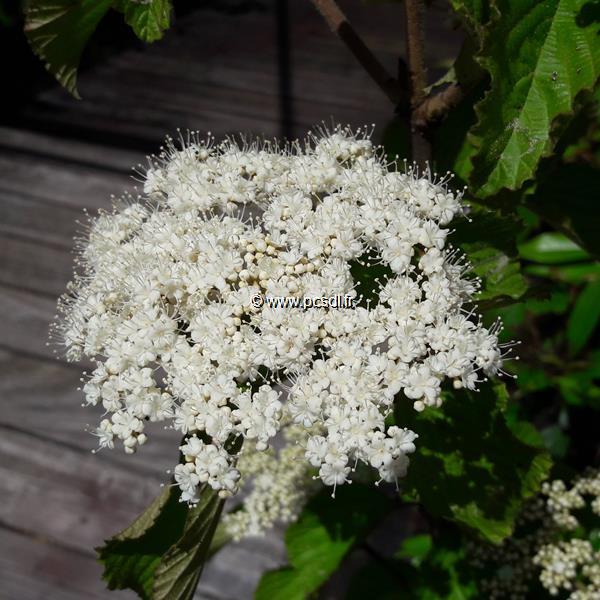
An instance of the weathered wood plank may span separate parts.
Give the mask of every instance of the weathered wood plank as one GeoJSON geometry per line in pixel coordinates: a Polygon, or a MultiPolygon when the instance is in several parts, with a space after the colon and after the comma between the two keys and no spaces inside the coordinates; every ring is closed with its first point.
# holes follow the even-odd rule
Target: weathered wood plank
{"type": "MultiPolygon", "coordinates": [[[[45,362],[0,349],[0,372],[4,373],[0,381],[0,395],[3,399],[3,410],[0,414],[0,424],[41,436],[45,439],[61,443],[86,454],[97,447],[97,439],[86,430],[92,429],[102,420],[103,408],[99,407],[82,407],[83,393],[79,391],[81,374],[78,370],[59,362],[45,362]]],[[[134,455],[126,455],[119,445],[113,450],[104,450],[100,453],[103,459],[129,470],[146,473],[161,481],[166,478],[166,470],[172,468],[177,459],[180,434],[159,424],[148,424],[148,443],[134,455]]]]}
{"type": "MultiPolygon", "coordinates": [[[[181,111],[176,99],[170,102],[161,110],[150,108],[140,99],[131,103],[108,104],[104,99],[98,101],[88,94],[85,106],[79,111],[74,111],[70,99],[61,97],[51,102],[46,100],[36,105],[35,118],[44,122],[67,128],[71,132],[81,128],[92,135],[109,130],[119,135],[121,139],[132,139],[157,148],[167,134],[175,135],[175,128],[209,131],[220,137],[239,132],[239,131],[261,133],[271,137],[277,133],[277,123],[275,115],[272,119],[266,119],[262,116],[235,116],[212,109],[203,110],[199,109],[188,112],[181,111]]],[[[27,117],[34,118],[29,112],[27,117]]]]}
{"type": "MultiPolygon", "coordinates": [[[[66,549],[87,554],[104,539],[127,525],[132,519],[159,491],[156,479],[110,465],[99,455],[84,455],[18,431],[2,428],[0,439],[0,493],[4,499],[0,506],[0,521],[24,532],[39,536],[66,549]]],[[[203,577],[199,591],[207,590],[209,596],[237,598],[250,598],[261,569],[274,567],[282,562],[282,547],[277,535],[273,534],[257,542],[249,540],[245,543],[228,546],[219,553],[203,577]],[[230,576],[235,572],[235,580],[230,576]]]]}
{"type": "Polygon", "coordinates": [[[0,151],[0,189],[8,193],[14,192],[31,196],[39,201],[44,201],[79,208],[96,208],[109,206],[111,195],[118,195],[133,188],[134,181],[124,174],[112,173],[82,165],[46,158],[34,157],[26,155],[0,151]]]}
{"type": "Polygon", "coordinates": [[[121,468],[107,462],[102,455],[77,452],[28,434],[3,427],[0,439],[0,485],[3,501],[0,505],[0,521],[59,542],[65,547],[90,553],[105,537],[124,527],[159,491],[157,479],[121,468]]]}
{"type": "Polygon", "coordinates": [[[21,238],[34,242],[40,242],[69,252],[73,246],[73,236],[79,233],[81,227],[77,225],[77,220],[82,220],[84,216],[80,209],[52,203],[31,197],[31,195],[16,191],[7,192],[0,188],[0,234],[21,238]]]}
{"type": "Polygon", "coordinates": [[[4,317],[0,338],[0,342],[4,348],[31,355],[54,360],[57,356],[54,351],[56,347],[47,345],[49,328],[54,316],[56,308],[56,300],[50,296],[44,297],[31,292],[0,286],[0,312],[4,317]]]}
{"type": "Polygon", "coordinates": [[[63,248],[58,248],[45,244],[36,244],[21,238],[3,235],[0,239],[0,254],[3,258],[0,267],[0,284],[11,286],[32,292],[58,296],[64,292],[66,284],[71,277],[73,265],[73,256],[63,248]]]}
{"type": "MultiPolygon", "coordinates": [[[[46,93],[34,111],[57,123],[66,120],[97,131],[103,128],[143,139],[160,139],[176,125],[203,130],[209,129],[219,136],[241,130],[270,136],[278,134],[277,68],[274,47],[274,16],[269,13],[229,16],[204,12],[189,16],[180,36],[174,34],[167,36],[163,42],[143,52],[132,50],[112,59],[95,69],[92,76],[82,75],[80,86],[86,101],[78,104],[59,91],[46,93]],[[261,79],[256,76],[262,70],[267,74],[261,79]]],[[[311,17],[312,29],[304,27],[294,39],[295,118],[299,133],[316,123],[335,116],[336,120],[357,124],[385,119],[391,114],[387,100],[373,87],[347,50],[336,41],[311,10],[302,12],[311,17]]]]}
{"type": "Polygon", "coordinates": [[[95,167],[129,176],[131,167],[139,163],[144,157],[141,153],[92,143],[75,139],[52,136],[34,131],[0,126],[0,152],[11,157],[17,161],[23,158],[23,154],[33,156],[43,160],[51,159],[54,164],[58,159],[63,163],[73,163],[95,167]]]}
{"type": "MultiPolygon", "coordinates": [[[[62,600],[101,599],[108,600],[109,593],[101,579],[102,569],[92,556],[58,546],[36,535],[28,535],[0,527],[0,545],[3,549],[0,553],[0,599],[5,600],[40,600],[51,599],[62,600]]],[[[136,598],[135,593],[124,593],[115,595],[115,600],[119,598],[136,598]]]]}

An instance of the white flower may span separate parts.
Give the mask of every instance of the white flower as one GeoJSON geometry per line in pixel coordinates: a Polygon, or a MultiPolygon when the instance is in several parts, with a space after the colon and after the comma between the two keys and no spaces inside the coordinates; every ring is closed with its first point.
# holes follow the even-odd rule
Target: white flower
{"type": "Polygon", "coordinates": [[[95,432],[102,448],[120,440],[128,453],[146,442],[146,422],[164,422],[186,436],[181,448],[185,462],[173,470],[184,502],[198,502],[201,485],[209,485],[223,495],[237,493],[244,468],[254,469],[244,447],[273,458],[268,443],[282,431],[299,430],[296,447],[280,451],[293,478],[256,472],[255,513],[234,519],[238,532],[256,531],[274,516],[291,515],[304,495],[278,488],[280,482],[304,481],[308,470],[317,468],[322,482],[333,487],[346,483],[359,462],[372,466],[386,482],[404,476],[417,435],[399,425],[385,428],[399,393],[413,400],[415,409],[441,405],[441,385],[448,377],[457,385],[473,389],[481,378],[497,373],[503,363],[495,329],[487,330],[462,308],[478,287],[466,274],[468,267],[457,252],[446,250],[447,224],[462,211],[459,197],[428,175],[390,170],[366,132],[341,128],[281,149],[272,143],[243,145],[229,139],[220,144],[191,135],[187,146],[178,150],[170,139],[161,155],[151,160],[142,195],[90,220],[88,237],[78,261],[78,274],[58,306],[62,317],[55,332],[64,341],[69,359],[91,358],[96,368],[82,387],[88,404],[101,404],[108,414],[95,432]],[[361,305],[351,309],[328,307],[306,309],[253,307],[255,295],[328,297],[336,294],[347,295],[361,305]],[[361,301],[356,272],[380,266],[388,275],[376,283],[372,302],[361,301]],[[275,491],[282,510],[265,509],[267,482],[275,491]]]}

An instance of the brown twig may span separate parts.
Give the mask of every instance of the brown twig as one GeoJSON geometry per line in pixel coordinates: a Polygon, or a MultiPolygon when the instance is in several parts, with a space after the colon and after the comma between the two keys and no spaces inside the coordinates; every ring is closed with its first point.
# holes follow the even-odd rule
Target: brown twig
{"type": "Polygon", "coordinates": [[[427,97],[413,110],[413,124],[417,129],[422,131],[427,129],[431,123],[440,120],[455,106],[461,101],[464,96],[463,88],[457,84],[451,84],[442,91],[427,97]]]}
{"type": "Polygon", "coordinates": [[[411,137],[411,144],[413,159],[418,163],[424,163],[430,156],[430,146],[423,137],[421,129],[417,125],[416,117],[418,107],[427,99],[425,90],[427,83],[426,70],[424,56],[424,36],[422,20],[423,12],[423,0],[404,0],[406,33],[406,49],[410,79],[410,95],[411,113],[410,117],[411,137]]]}
{"type": "Polygon", "coordinates": [[[426,78],[426,71],[424,57],[424,36],[422,22],[422,17],[423,7],[422,0],[405,0],[404,4],[405,8],[406,30],[406,45],[407,57],[410,75],[411,91],[411,104],[413,108],[417,107],[425,98],[426,78]]]}
{"type": "Polygon", "coordinates": [[[323,17],[333,32],[343,41],[370,76],[394,104],[398,104],[402,98],[402,90],[397,82],[387,71],[358,35],[334,0],[310,0],[323,17]]]}
{"type": "Polygon", "coordinates": [[[436,94],[426,96],[427,77],[424,57],[423,0],[405,0],[406,46],[408,66],[401,59],[398,79],[393,78],[382,65],[353,28],[335,0],[311,0],[330,28],[350,50],[366,71],[397,108],[397,112],[406,116],[410,120],[412,155],[416,162],[423,163],[429,158],[430,152],[429,144],[423,136],[432,122],[439,120],[454,106],[459,102],[463,94],[460,86],[454,84],[436,94]]]}

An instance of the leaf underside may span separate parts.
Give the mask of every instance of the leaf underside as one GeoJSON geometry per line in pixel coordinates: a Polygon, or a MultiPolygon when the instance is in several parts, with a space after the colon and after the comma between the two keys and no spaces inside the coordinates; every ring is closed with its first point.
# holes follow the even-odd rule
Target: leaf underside
{"type": "Polygon", "coordinates": [[[25,25],[24,30],[33,51],[45,63],[46,67],[67,90],[75,96],[79,97],[76,85],[77,71],[84,48],[92,34],[111,6],[113,0],[36,0],[29,3],[25,11],[25,25]]]}
{"type": "Polygon", "coordinates": [[[100,561],[104,566],[104,577],[110,589],[133,589],[143,600],[188,600],[192,597],[204,564],[208,558],[210,546],[224,504],[216,492],[205,486],[201,494],[199,503],[191,509],[179,502],[179,491],[174,487],[164,487],[162,492],[140,516],[129,527],[106,542],[104,546],[97,549],[100,561]]]}

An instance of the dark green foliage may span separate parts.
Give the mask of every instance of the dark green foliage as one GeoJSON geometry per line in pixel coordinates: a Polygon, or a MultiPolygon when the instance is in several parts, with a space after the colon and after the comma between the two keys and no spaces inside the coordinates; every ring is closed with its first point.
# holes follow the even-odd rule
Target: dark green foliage
{"type": "Polygon", "coordinates": [[[105,567],[104,576],[110,589],[133,589],[143,599],[188,600],[192,597],[204,564],[210,552],[211,544],[223,505],[223,500],[219,499],[218,494],[206,486],[201,493],[200,502],[191,509],[179,502],[179,490],[173,487],[165,487],[162,492],[138,518],[129,527],[106,542],[104,546],[98,549],[99,558],[105,567]]]}
{"type": "Polygon", "coordinates": [[[445,532],[434,539],[431,535],[418,535],[405,539],[396,553],[384,563],[371,563],[356,574],[352,582],[347,600],[359,600],[370,597],[382,598],[389,600],[465,600],[479,598],[474,575],[468,567],[468,558],[459,538],[451,532],[445,532]],[[370,589],[374,590],[374,596],[369,596],[370,589]]]}
{"type": "Polygon", "coordinates": [[[290,566],[266,574],[261,580],[256,592],[256,600],[300,600],[308,596],[322,585],[337,568],[342,560],[355,544],[359,543],[390,509],[392,503],[375,489],[356,483],[337,488],[336,498],[332,500],[330,490],[324,490],[308,503],[298,521],[288,527],[285,540],[290,566]]]}
{"type": "Polygon", "coordinates": [[[449,394],[441,410],[429,409],[420,414],[413,410],[411,402],[404,398],[398,399],[395,417],[397,422],[419,434],[418,449],[411,459],[411,465],[403,486],[411,498],[419,501],[433,515],[455,520],[471,528],[490,541],[498,542],[511,533],[515,519],[524,500],[536,492],[541,482],[547,477],[551,463],[547,454],[515,423],[509,425],[503,413],[507,398],[504,386],[487,384],[477,393],[462,391],[449,394]]]}
{"type": "Polygon", "coordinates": [[[388,278],[393,275],[392,270],[386,265],[381,263],[381,259],[377,256],[373,254],[365,254],[361,258],[350,263],[350,269],[353,280],[357,283],[356,290],[362,306],[375,305],[379,302],[379,292],[382,286],[384,286],[388,278]]]}
{"type": "Polygon", "coordinates": [[[516,243],[516,233],[521,225],[516,218],[500,216],[490,211],[475,207],[468,220],[464,219],[453,224],[455,231],[451,239],[465,254],[472,266],[471,270],[473,274],[481,279],[482,287],[476,299],[480,308],[495,307],[512,303],[524,295],[527,289],[526,281],[521,274],[516,243]]]}

